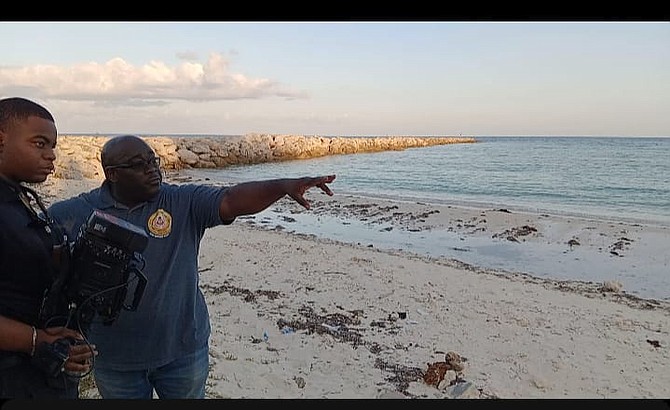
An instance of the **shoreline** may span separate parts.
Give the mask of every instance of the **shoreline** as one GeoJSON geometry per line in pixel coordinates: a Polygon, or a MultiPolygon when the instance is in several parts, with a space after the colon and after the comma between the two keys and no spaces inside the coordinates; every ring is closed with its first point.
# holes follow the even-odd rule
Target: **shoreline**
{"type": "MultiPolygon", "coordinates": [[[[474,212],[498,208],[504,208],[513,212],[529,214],[545,214],[562,218],[576,218],[586,220],[592,220],[596,222],[615,223],[624,223],[632,225],[638,224],[653,227],[670,227],[670,220],[664,215],[649,215],[645,217],[623,217],[613,214],[614,211],[589,212],[558,208],[540,208],[536,206],[512,204],[500,202],[488,202],[472,200],[445,199],[398,194],[373,193],[367,192],[338,190],[339,194],[354,197],[363,197],[386,202],[395,202],[412,203],[432,205],[440,207],[447,207],[466,208],[474,212]]],[[[251,179],[228,179],[225,183],[206,174],[212,170],[194,169],[188,169],[169,173],[168,179],[179,182],[192,182],[222,185],[244,182],[251,179]]],[[[257,179],[265,179],[261,177],[257,179]]]]}
{"type": "Polygon", "coordinates": [[[549,216],[561,218],[574,218],[601,223],[623,223],[631,225],[639,224],[649,227],[670,228],[670,220],[652,219],[651,218],[621,217],[608,214],[600,214],[557,209],[540,208],[520,205],[513,205],[502,203],[493,203],[470,201],[448,200],[443,200],[432,198],[416,198],[408,196],[397,196],[343,191],[343,195],[364,197],[391,202],[402,202],[433,205],[443,207],[453,207],[470,209],[473,212],[484,211],[494,209],[501,208],[514,212],[528,214],[545,214],[549,216]]]}
{"type": "MultiPolygon", "coordinates": [[[[623,291],[643,299],[670,301],[670,280],[666,274],[670,259],[663,245],[670,242],[670,226],[657,222],[642,223],[592,216],[581,216],[518,210],[513,207],[477,207],[346,193],[333,196],[315,195],[312,210],[306,211],[289,201],[280,201],[267,210],[248,218],[260,226],[329,238],[348,243],[362,242],[372,246],[393,250],[400,249],[421,255],[445,259],[456,259],[460,262],[488,269],[522,273],[545,280],[603,283],[609,281],[619,281],[623,291]]],[[[173,182],[210,183],[214,182],[188,175],[172,175],[173,182]]]]}

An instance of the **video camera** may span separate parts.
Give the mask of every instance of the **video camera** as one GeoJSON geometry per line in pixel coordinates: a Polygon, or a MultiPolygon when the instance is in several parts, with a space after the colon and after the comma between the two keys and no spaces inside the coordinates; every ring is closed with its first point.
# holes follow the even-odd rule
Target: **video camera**
{"type": "Polygon", "coordinates": [[[126,310],[136,310],[146,285],[146,278],[141,270],[144,261],[139,253],[144,250],[148,242],[148,235],[139,227],[114,216],[96,210],[92,213],[87,222],[81,229],[72,249],[70,286],[67,293],[74,308],[79,309],[78,321],[82,330],[86,331],[96,313],[103,318],[103,323],[109,325],[115,320],[122,308],[126,310]],[[131,272],[138,280],[132,303],[128,306],[125,302],[131,272]]]}
{"type": "Polygon", "coordinates": [[[95,209],[87,220],[81,227],[61,269],[61,273],[52,286],[45,300],[42,318],[47,321],[55,316],[66,305],[69,312],[67,326],[85,334],[97,313],[107,326],[115,321],[121,309],[135,311],[141,299],[147,280],[142,271],[144,261],[140,253],[145,249],[148,243],[148,236],[143,229],[124,220],[95,209]],[[131,304],[124,303],[132,280],[131,273],[137,279],[131,304]]]}
{"type": "MultiPolygon", "coordinates": [[[[65,326],[79,331],[85,337],[97,313],[104,325],[111,325],[117,318],[122,309],[132,311],[136,310],[143,294],[147,280],[142,271],[144,261],[140,253],[145,249],[148,243],[148,236],[141,228],[126,221],[95,209],[81,228],[72,246],[66,246],[61,258],[60,272],[45,297],[40,315],[45,328],[51,326],[65,326]],[[136,280],[132,302],[126,303],[127,294],[134,277],[136,280]]],[[[58,376],[63,370],[68,357],[69,346],[79,341],[63,337],[50,344],[44,343],[37,347],[33,360],[34,364],[53,377],[58,376]]]]}

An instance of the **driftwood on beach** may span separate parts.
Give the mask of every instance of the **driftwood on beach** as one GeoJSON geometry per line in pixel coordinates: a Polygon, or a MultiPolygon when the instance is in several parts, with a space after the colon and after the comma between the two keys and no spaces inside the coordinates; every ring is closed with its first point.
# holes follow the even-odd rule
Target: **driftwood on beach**
{"type": "MultiPolygon", "coordinates": [[[[373,137],[329,137],[294,135],[249,134],[238,137],[165,137],[161,136],[143,137],[156,152],[162,162],[162,168],[177,170],[187,168],[222,168],[233,165],[251,164],[313,158],[332,155],[387,151],[459,143],[475,143],[476,139],[469,137],[427,137],[405,136],[373,137]]],[[[78,179],[83,178],[102,179],[104,175],[100,163],[100,149],[110,136],[76,136],[62,135],[58,140],[55,177],[66,179],[78,179]]]]}

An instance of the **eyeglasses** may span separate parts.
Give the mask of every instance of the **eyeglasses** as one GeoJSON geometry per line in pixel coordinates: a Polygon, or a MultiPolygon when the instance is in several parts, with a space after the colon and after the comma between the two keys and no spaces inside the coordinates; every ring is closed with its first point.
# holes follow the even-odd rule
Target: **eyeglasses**
{"type": "Polygon", "coordinates": [[[152,157],[146,160],[133,161],[132,162],[106,166],[105,168],[109,169],[122,168],[127,169],[131,169],[135,171],[142,171],[149,167],[153,167],[160,168],[160,157],[152,157]]]}

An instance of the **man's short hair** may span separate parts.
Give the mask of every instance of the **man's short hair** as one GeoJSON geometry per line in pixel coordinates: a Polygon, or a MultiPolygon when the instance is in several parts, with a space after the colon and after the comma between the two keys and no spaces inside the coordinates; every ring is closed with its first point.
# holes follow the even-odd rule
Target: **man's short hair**
{"type": "Polygon", "coordinates": [[[0,130],[5,130],[14,123],[25,120],[32,115],[56,123],[51,113],[43,106],[33,101],[19,97],[11,97],[9,98],[0,99],[0,130]]]}

